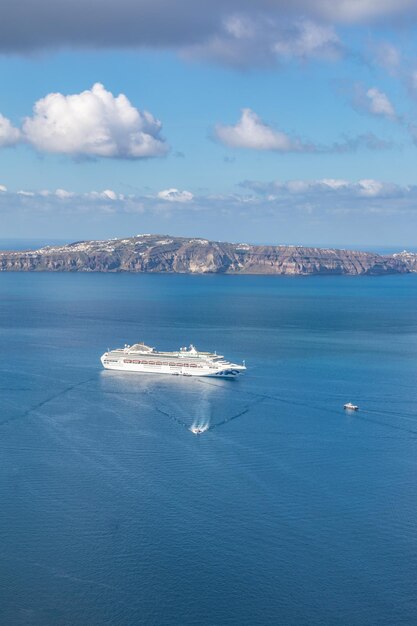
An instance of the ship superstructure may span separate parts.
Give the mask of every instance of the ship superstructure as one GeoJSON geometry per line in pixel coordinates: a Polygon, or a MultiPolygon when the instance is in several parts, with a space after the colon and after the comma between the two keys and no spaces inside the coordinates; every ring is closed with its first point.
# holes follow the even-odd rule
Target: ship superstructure
{"type": "Polygon", "coordinates": [[[238,365],[225,360],[223,356],[216,353],[198,351],[192,344],[189,348],[181,348],[176,352],[161,352],[142,343],[138,343],[131,346],[126,344],[123,348],[112,350],[104,353],[100,359],[105,369],[139,372],[169,374],[188,376],[207,376],[229,378],[235,378],[246,369],[245,363],[238,365]]]}

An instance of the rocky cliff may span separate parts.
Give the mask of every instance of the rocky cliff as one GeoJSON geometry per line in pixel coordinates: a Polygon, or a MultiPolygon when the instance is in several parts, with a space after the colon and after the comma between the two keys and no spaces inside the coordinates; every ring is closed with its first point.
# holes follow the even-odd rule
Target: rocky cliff
{"type": "Polygon", "coordinates": [[[417,255],[405,258],[409,253],[388,256],[350,250],[311,248],[295,246],[260,246],[245,244],[233,244],[199,239],[153,235],[140,235],[130,238],[99,241],[82,241],[58,247],[49,246],[36,250],[0,252],[0,271],[69,271],[203,273],[299,275],[325,274],[370,275],[417,272],[417,255]]]}

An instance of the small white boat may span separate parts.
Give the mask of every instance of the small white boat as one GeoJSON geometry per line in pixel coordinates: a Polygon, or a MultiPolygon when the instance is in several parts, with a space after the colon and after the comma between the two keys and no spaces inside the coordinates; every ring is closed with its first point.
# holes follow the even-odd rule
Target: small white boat
{"type": "Polygon", "coordinates": [[[192,426],[190,429],[192,433],[198,435],[196,434],[200,434],[206,431],[202,428],[197,426],[192,426]]]}
{"type": "Polygon", "coordinates": [[[349,402],[349,403],[344,404],[344,409],[347,410],[357,411],[359,408],[358,406],[353,404],[349,402]]]}

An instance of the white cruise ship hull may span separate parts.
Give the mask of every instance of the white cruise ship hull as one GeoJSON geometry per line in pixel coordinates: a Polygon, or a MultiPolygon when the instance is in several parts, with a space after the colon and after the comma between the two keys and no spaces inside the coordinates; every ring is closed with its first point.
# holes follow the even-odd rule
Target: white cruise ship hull
{"type": "Polygon", "coordinates": [[[107,352],[102,355],[101,360],[104,369],[142,373],[204,377],[229,378],[234,378],[238,377],[240,373],[247,368],[243,365],[239,365],[223,361],[219,363],[196,357],[186,352],[181,354],[176,358],[167,358],[168,353],[159,353],[148,354],[132,353],[127,349],[107,352]]]}

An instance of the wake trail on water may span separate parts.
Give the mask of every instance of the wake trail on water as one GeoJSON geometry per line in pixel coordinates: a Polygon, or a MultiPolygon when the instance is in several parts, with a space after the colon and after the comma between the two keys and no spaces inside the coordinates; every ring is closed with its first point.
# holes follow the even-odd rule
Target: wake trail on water
{"type": "MultiPolygon", "coordinates": [[[[234,392],[239,394],[244,393],[250,396],[259,398],[262,400],[270,400],[293,406],[307,407],[311,408],[312,407],[330,413],[334,412],[331,408],[318,404],[314,404],[314,405],[310,402],[303,402],[295,400],[268,394],[244,390],[244,391],[236,389],[236,390],[233,389],[234,392]]],[[[218,384],[201,380],[199,380],[200,383],[213,386],[220,388],[225,388],[218,384]]]]}
{"type": "Polygon", "coordinates": [[[210,424],[210,420],[202,421],[195,420],[190,430],[194,433],[200,433],[210,431],[220,427],[248,413],[251,409],[253,407],[261,403],[265,399],[261,399],[247,405],[241,410],[237,413],[225,418],[221,421],[210,424]]]}
{"type": "Polygon", "coordinates": [[[376,419],[372,417],[372,414],[378,415],[379,413],[376,411],[364,410],[355,411],[350,417],[362,421],[372,423],[392,429],[408,433],[413,435],[417,435],[417,430],[410,429],[403,426],[385,422],[381,420],[376,419]],[[371,417],[367,417],[367,415],[371,415],[371,417]]]}
{"type": "Polygon", "coordinates": [[[43,400],[34,405],[30,407],[20,414],[0,422],[0,426],[8,425],[7,424],[18,420],[23,419],[33,413],[35,413],[50,402],[68,393],[74,389],[90,382],[96,379],[96,377],[92,377],[90,378],[71,385],[67,387],[59,392],[52,394],[43,400]]]}
{"type": "Polygon", "coordinates": [[[370,409],[366,409],[361,411],[366,413],[384,416],[397,418],[408,421],[412,422],[417,425],[417,415],[409,412],[401,413],[398,411],[380,410],[370,409]]]}
{"type": "Polygon", "coordinates": [[[193,422],[189,430],[195,434],[201,434],[205,432],[210,429],[210,418],[206,418],[202,417],[204,418],[196,418],[193,422]]]}
{"type": "MultiPolygon", "coordinates": [[[[211,431],[224,425],[240,417],[249,412],[251,408],[263,402],[266,398],[258,396],[256,400],[248,404],[240,411],[218,422],[212,422],[210,416],[204,415],[196,418],[195,417],[190,427],[186,422],[169,411],[161,408],[155,401],[153,392],[147,391],[146,394],[151,400],[155,411],[167,417],[175,423],[195,434],[202,434],[211,431]]],[[[221,387],[222,386],[213,384],[213,386],[221,387]]]]}
{"type": "MultiPolygon", "coordinates": [[[[396,412],[383,410],[379,411],[370,409],[361,409],[360,411],[351,413],[350,417],[366,422],[373,423],[391,429],[409,433],[407,434],[417,435],[417,431],[407,427],[386,422],[372,417],[373,415],[378,416],[378,415],[397,418],[409,421],[414,421],[413,419],[396,412]]],[[[335,409],[331,407],[299,401],[273,395],[265,394],[249,391],[242,391],[250,396],[260,397],[265,400],[267,399],[289,405],[312,408],[331,414],[335,414],[335,409]]],[[[223,388],[220,384],[199,379],[199,383],[213,386],[223,388]]],[[[237,393],[241,393],[241,390],[236,390],[237,393]]]]}
{"type": "Polygon", "coordinates": [[[159,413],[166,416],[167,417],[174,422],[175,422],[184,428],[188,429],[188,425],[182,420],[174,415],[160,408],[155,404],[154,405],[154,409],[159,413]]]}

